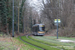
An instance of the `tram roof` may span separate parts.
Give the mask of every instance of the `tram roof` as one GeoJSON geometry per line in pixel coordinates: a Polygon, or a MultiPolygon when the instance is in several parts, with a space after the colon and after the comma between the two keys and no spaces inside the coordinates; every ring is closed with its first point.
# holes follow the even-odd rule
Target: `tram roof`
{"type": "Polygon", "coordinates": [[[45,24],[36,24],[32,26],[44,25],[45,24]]]}

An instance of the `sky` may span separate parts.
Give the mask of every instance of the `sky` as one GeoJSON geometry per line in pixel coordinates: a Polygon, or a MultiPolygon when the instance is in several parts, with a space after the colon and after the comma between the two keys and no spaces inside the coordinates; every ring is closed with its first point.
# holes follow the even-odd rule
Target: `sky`
{"type": "Polygon", "coordinates": [[[28,5],[34,9],[31,10],[37,11],[40,18],[41,16],[40,17],[41,14],[41,10],[45,9],[44,8],[43,1],[44,1],[45,5],[46,4],[48,0],[32,0],[27,0],[26,4],[27,2],[27,6],[28,5]]]}
{"type": "MultiPolygon", "coordinates": [[[[35,8],[33,9],[36,10],[38,12],[40,12],[41,9],[42,11],[44,7],[42,3],[42,0],[28,0],[30,6],[35,8]]],[[[46,2],[48,1],[44,0],[45,4],[48,3],[46,2]]]]}

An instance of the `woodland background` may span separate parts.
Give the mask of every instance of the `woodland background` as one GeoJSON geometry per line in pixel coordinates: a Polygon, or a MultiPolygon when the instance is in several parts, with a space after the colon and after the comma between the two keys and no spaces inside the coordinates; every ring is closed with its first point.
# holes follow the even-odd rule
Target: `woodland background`
{"type": "MultiPolygon", "coordinates": [[[[55,30],[56,30],[56,27],[54,23],[54,19],[61,19],[61,23],[59,25],[59,36],[60,36],[75,37],[75,0],[38,0],[36,4],[32,2],[34,0],[14,0],[14,4],[15,4],[14,7],[15,11],[14,9],[15,12],[13,13],[15,14],[14,17],[15,15],[14,20],[15,32],[18,32],[18,28],[19,28],[19,32],[22,33],[30,32],[28,33],[30,33],[32,29],[32,25],[41,23],[44,24],[45,24],[46,29],[48,32],[49,35],[50,33],[50,31],[55,30]]],[[[12,33],[12,2],[13,0],[0,0],[0,35],[2,33],[3,34],[7,34],[7,35],[12,33]]]]}

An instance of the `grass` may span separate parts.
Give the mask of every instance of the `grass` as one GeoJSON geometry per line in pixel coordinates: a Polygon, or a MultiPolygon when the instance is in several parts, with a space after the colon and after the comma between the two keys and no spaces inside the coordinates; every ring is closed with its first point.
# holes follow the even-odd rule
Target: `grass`
{"type": "MultiPolygon", "coordinates": [[[[19,37],[17,38],[20,42],[20,44],[23,44],[27,46],[21,46],[21,49],[19,50],[43,50],[41,49],[36,47],[27,43],[20,40],[19,37]]],[[[26,38],[25,37],[25,39],[26,39],[26,38]]]]}
{"type": "Polygon", "coordinates": [[[13,45],[13,42],[9,39],[11,38],[2,32],[0,32],[0,50],[17,50],[17,47],[13,45]]]}
{"type": "Polygon", "coordinates": [[[0,50],[3,50],[4,48],[0,46],[0,50]]]}
{"type": "Polygon", "coordinates": [[[0,32],[0,50],[19,50],[17,49],[22,50],[43,50],[41,49],[36,47],[24,42],[19,39],[19,37],[16,38],[16,37],[13,38],[7,35],[2,32],[0,32]]]}
{"type": "Polygon", "coordinates": [[[48,42],[36,39],[32,37],[28,37],[31,39],[42,43],[47,44],[53,46],[60,46],[60,45],[53,43],[48,42]]]}
{"type": "Polygon", "coordinates": [[[57,40],[57,39],[53,37],[53,38],[49,36],[45,37],[34,37],[32,38],[36,38],[36,39],[48,42],[51,42],[59,45],[70,46],[75,46],[75,44],[73,43],[63,43],[58,41],[60,40],[57,40]]]}
{"type": "MultiPolygon", "coordinates": [[[[59,37],[57,38],[60,39],[64,39],[71,40],[75,40],[75,38],[69,37],[59,37]]],[[[53,36],[43,36],[46,38],[52,39],[56,39],[57,37],[53,36]]]]}
{"type": "Polygon", "coordinates": [[[17,50],[17,47],[12,44],[12,42],[2,41],[0,41],[0,50],[17,50]]]}
{"type": "MultiPolygon", "coordinates": [[[[32,36],[32,38],[37,39],[37,40],[46,42],[55,44],[59,45],[57,46],[60,47],[70,50],[75,50],[75,46],[74,48],[75,44],[75,43],[64,43],[60,42],[55,38],[57,37],[47,36],[40,37],[38,36],[32,36]]],[[[74,38],[63,37],[59,37],[59,39],[64,39],[75,40],[74,38]]]]}
{"type": "MultiPolygon", "coordinates": [[[[50,36],[52,37],[48,36],[46,37],[42,37],[47,39],[49,40],[53,40],[53,41],[55,40],[57,41],[55,42],[65,46],[75,46],[75,43],[70,42],[68,43],[64,43],[60,42],[57,40],[56,39],[56,37],[54,37],[50,36]]],[[[75,38],[67,37],[59,37],[59,39],[70,40],[71,40],[75,41],[75,38]]]]}
{"type": "Polygon", "coordinates": [[[32,40],[27,39],[25,36],[22,36],[21,38],[26,41],[37,46],[42,47],[40,48],[45,48],[47,50],[60,50],[60,49],[48,46],[49,45],[42,44],[38,42],[36,42],[32,40]]]}
{"type": "Polygon", "coordinates": [[[17,49],[22,50],[42,50],[38,48],[28,44],[29,43],[26,43],[22,41],[18,38],[14,37],[15,38],[9,37],[8,38],[5,34],[5,37],[3,36],[0,37],[0,50],[19,50],[17,49]]]}

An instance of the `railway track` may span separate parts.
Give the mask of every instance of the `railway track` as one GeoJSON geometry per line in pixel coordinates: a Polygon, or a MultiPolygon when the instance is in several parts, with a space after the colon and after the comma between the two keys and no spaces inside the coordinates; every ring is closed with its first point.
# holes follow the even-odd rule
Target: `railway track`
{"type": "MultiPolygon", "coordinates": [[[[64,50],[64,49],[54,46],[44,43],[34,40],[30,38],[29,39],[40,43],[43,44],[56,48],[61,49],[59,50],[64,50]]],[[[28,35],[27,34],[27,39],[28,37],[29,36],[32,34],[30,34],[28,35]]]]}
{"type": "MultiPolygon", "coordinates": [[[[61,50],[65,50],[64,49],[52,46],[48,44],[43,43],[32,39],[27,36],[30,36],[32,34],[28,34],[27,33],[26,38],[33,41],[38,42],[45,45],[52,47],[57,48],[61,50]]],[[[47,50],[44,48],[43,48],[31,43],[24,40],[20,37],[19,37],[21,41],[22,39],[22,41],[34,46],[39,48],[43,50],[47,50]]]]}
{"type": "MultiPolygon", "coordinates": [[[[43,50],[47,50],[38,46],[28,42],[22,39],[20,35],[19,39],[26,43],[27,43],[34,46],[43,50]]],[[[26,36],[29,40],[28,35],[26,35],[26,36]]]]}

